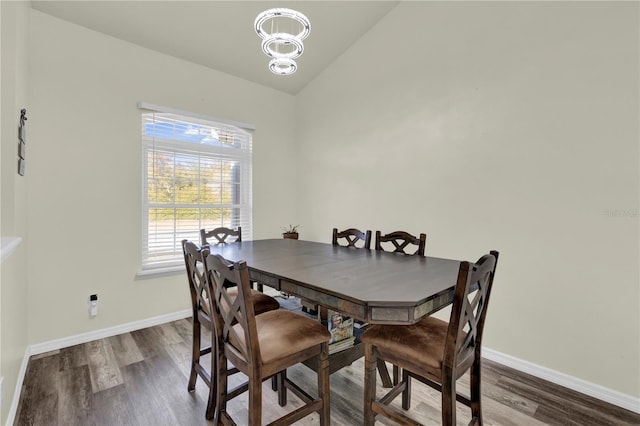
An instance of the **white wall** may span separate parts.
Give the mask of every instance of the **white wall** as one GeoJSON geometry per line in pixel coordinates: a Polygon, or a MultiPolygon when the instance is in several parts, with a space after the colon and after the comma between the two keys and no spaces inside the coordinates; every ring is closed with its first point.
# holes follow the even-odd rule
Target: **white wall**
{"type": "Polygon", "coordinates": [[[329,242],[331,227],[427,233],[427,255],[473,260],[492,249],[502,251],[484,337],[486,347],[637,398],[640,394],[638,205],[639,76],[638,3],[572,2],[403,2],[297,96],[300,221],[306,238],[329,242]]]}
{"type": "MultiPolygon", "coordinates": [[[[0,162],[0,213],[0,236],[5,237],[24,237],[26,230],[26,179],[17,175],[18,131],[21,109],[28,106],[26,95],[27,89],[26,72],[27,68],[28,4],[21,2],[4,2],[0,3],[1,61],[1,77],[0,81],[1,101],[0,119],[1,127],[0,162]]],[[[27,257],[26,242],[23,242],[13,254],[4,261],[0,267],[0,375],[3,378],[3,396],[0,411],[0,424],[5,424],[16,386],[22,361],[27,345],[27,284],[26,263],[27,257]]]]}
{"type": "Polygon", "coordinates": [[[138,281],[134,276],[141,266],[141,170],[140,114],[135,105],[140,100],[207,115],[256,124],[254,143],[254,238],[279,237],[281,225],[289,222],[296,202],[288,197],[294,187],[294,172],[287,166],[293,157],[294,129],[289,126],[294,104],[292,96],[109,37],[31,10],[29,57],[29,94],[30,100],[28,185],[29,225],[29,342],[34,344],[187,309],[190,305],[185,278],[181,275],[138,281]],[[88,319],[87,298],[92,293],[99,294],[100,309],[97,318],[88,319]]]}

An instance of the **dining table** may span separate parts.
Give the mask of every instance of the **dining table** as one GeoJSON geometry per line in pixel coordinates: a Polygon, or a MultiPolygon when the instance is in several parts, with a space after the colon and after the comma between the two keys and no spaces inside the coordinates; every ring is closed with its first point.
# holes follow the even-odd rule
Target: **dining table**
{"type": "MultiPolygon", "coordinates": [[[[265,239],[243,241],[230,244],[213,245],[209,247],[211,253],[218,254],[227,260],[235,262],[245,261],[248,267],[250,280],[261,285],[266,285],[284,293],[297,296],[306,301],[354,318],[360,327],[353,346],[345,350],[331,354],[329,358],[329,372],[332,374],[364,356],[364,346],[358,335],[370,324],[388,324],[403,325],[412,324],[452,303],[460,262],[456,260],[425,256],[408,256],[403,254],[377,250],[359,249],[318,242],[293,239],[265,239]]],[[[392,380],[385,365],[378,365],[383,387],[392,387],[392,380]]],[[[317,372],[317,358],[303,363],[317,372]]]]}
{"type": "Polygon", "coordinates": [[[211,245],[210,251],[234,262],[246,261],[251,281],[272,287],[279,291],[295,295],[303,299],[332,310],[338,311],[364,323],[375,324],[412,324],[452,303],[460,261],[427,256],[409,256],[391,252],[357,249],[318,242],[289,239],[266,239],[245,241],[223,245],[211,245]]]}

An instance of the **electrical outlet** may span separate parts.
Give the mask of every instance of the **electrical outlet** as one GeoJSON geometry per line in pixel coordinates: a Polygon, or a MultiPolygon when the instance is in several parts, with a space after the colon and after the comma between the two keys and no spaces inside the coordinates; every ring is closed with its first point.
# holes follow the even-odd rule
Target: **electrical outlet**
{"type": "Polygon", "coordinates": [[[89,313],[90,317],[94,317],[97,316],[98,312],[98,298],[97,294],[93,294],[89,296],[89,313]]]}

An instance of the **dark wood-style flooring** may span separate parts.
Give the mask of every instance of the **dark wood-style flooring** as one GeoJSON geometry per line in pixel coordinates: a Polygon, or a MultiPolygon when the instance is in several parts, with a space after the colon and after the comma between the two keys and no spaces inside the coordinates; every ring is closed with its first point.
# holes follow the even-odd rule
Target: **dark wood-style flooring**
{"type": "MultiPolygon", "coordinates": [[[[200,425],[212,424],[204,419],[207,394],[207,386],[199,379],[195,393],[188,393],[187,388],[191,351],[191,321],[185,319],[35,356],[29,361],[15,421],[16,425],[200,425]]],[[[486,360],[483,367],[483,412],[486,425],[640,425],[639,415],[486,360]]],[[[359,361],[331,376],[331,416],[333,425],[362,425],[363,361],[359,361]]],[[[440,424],[439,394],[415,381],[411,411],[417,420],[429,425],[440,424]]],[[[265,382],[263,422],[267,423],[283,413],[269,382],[265,382]]],[[[313,393],[315,380],[314,373],[306,367],[299,366],[288,370],[288,376],[313,393]]],[[[228,410],[243,424],[242,419],[246,419],[246,399],[243,395],[232,401],[228,410]]],[[[458,404],[458,424],[466,424],[469,420],[468,409],[458,404]]],[[[304,425],[318,425],[318,418],[314,415],[298,423],[304,425]]],[[[290,393],[287,411],[298,405],[300,401],[290,393]]],[[[378,424],[393,424],[379,420],[378,424]]],[[[459,383],[466,385],[464,376],[459,383]]]]}

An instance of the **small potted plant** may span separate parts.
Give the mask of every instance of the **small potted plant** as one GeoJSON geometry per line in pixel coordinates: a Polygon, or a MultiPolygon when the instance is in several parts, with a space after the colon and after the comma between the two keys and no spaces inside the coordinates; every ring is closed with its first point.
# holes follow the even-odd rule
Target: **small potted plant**
{"type": "Polygon", "coordinates": [[[289,225],[289,227],[284,227],[280,228],[284,231],[283,234],[283,238],[288,239],[298,239],[299,235],[297,230],[300,225],[294,225],[296,226],[289,225]]]}

